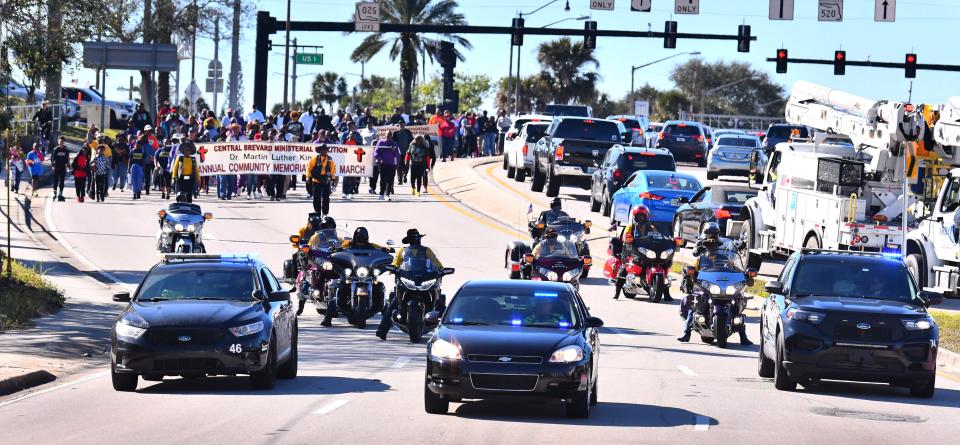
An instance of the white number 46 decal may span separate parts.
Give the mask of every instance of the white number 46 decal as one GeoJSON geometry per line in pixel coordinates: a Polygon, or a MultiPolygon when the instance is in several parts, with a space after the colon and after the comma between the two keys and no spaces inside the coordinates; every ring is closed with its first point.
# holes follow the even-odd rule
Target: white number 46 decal
{"type": "Polygon", "coordinates": [[[229,348],[229,352],[238,354],[242,353],[242,345],[240,344],[231,344],[229,348]]]}

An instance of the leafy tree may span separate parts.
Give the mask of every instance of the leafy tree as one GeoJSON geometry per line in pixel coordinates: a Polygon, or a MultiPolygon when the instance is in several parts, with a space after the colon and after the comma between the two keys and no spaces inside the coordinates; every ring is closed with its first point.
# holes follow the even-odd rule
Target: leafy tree
{"type": "Polygon", "coordinates": [[[658,117],[662,120],[667,120],[679,117],[680,110],[689,108],[691,102],[688,96],[681,91],[677,90],[671,90],[660,93],[657,100],[658,117]]]}
{"type": "Polygon", "coordinates": [[[573,42],[568,36],[555,40],[542,43],[538,48],[537,59],[541,66],[544,79],[550,86],[551,98],[553,102],[565,104],[574,101],[585,103],[592,101],[596,96],[595,84],[599,77],[595,70],[599,68],[599,63],[593,54],[593,50],[585,47],[582,41],[573,42]],[[592,67],[595,71],[588,71],[592,67]]]}
{"type": "Polygon", "coordinates": [[[683,92],[690,100],[695,112],[699,112],[702,102],[703,112],[710,114],[755,115],[775,116],[784,114],[784,104],[783,100],[785,93],[783,87],[773,81],[767,73],[753,69],[748,62],[706,62],[698,57],[676,67],[670,77],[679,91],[683,92]],[[739,82],[708,94],[704,92],[735,82],[739,82]]]}
{"type": "Polygon", "coordinates": [[[508,86],[507,78],[501,78],[498,85],[495,101],[498,108],[506,110],[512,110],[519,113],[531,112],[544,109],[545,106],[551,102],[552,94],[551,86],[548,79],[540,74],[529,76],[521,79],[519,85],[519,95],[516,106],[511,106],[514,102],[514,96],[516,85],[516,79],[512,79],[508,86]]]}
{"type": "MultiPolygon", "coordinates": [[[[493,85],[489,76],[482,74],[474,75],[459,73],[455,73],[454,84],[460,95],[460,110],[478,110],[484,102],[492,93],[493,85]]],[[[442,100],[442,80],[440,76],[433,76],[428,82],[420,84],[417,88],[415,103],[418,109],[430,104],[439,104],[442,100]]]]}
{"type": "Polygon", "coordinates": [[[341,99],[347,95],[346,82],[344,78],[335,72],[328,71],[323,73],[318,74],[314,80],[311,87],[311,96],[315,102],[328,104],[332,114],[335,110],[333,109],[335,103],[339,103],[341,99]]]}
{"type": "MultiPolygon", "coordinates": [[[[413,103],[413,86],[420,63],[426,61],[419,59],[428,58],[433,61],[440,57],[440,40],[421,33],[406,32],[388,36],[388,33],[374,33],[365,38],[350,56],[354,62],[367,62],[389,45],[389,56],[391,60],[400,59],[400,74],[402,90],[402,106],[409,111],[413,103]]],[[[382,0],[380,4],[381,22],[397,24],[422,24],[456,26],[467,25],[463,15],[456,11],[458,4],[455,0],[382,0]]],[[[472,45],[467,39],[453,34],[440,34],[445,38],[466,49],[471,49],[472,45]]],[[[454,51],[458,60],[465,60],[463,55],[455,46],[454,51]]]]}

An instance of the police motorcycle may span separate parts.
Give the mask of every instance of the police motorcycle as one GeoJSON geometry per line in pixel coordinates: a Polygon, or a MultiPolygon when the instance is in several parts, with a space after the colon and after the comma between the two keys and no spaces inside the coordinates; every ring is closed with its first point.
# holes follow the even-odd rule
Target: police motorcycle
{"type": "Polygon", "coordinates": [[[609,250],[610,258],[604,268],[604,276],[611,280],[616,280],[620,273],[620,268],[624,266],[626,274],[622,291],[625,296],[632,299],[641,292],[647,294],[651,302],[659,303],[667,293],[671,284],[670,272],[676,247],[675,240],[666,237],[658,232],[652,232],[634,242],[632,247],[625,247],[621,239],[617,237],[611,237],[609,250]]]}
{"type": "Polygon", "coordinates": [[[507,247],[505,258],[505,267],[510,270],[509,278],[516,279],[524,278],[522,273],[525,263],[525,255],[529,254],[532,250],[544,237],[534,235],[538,233],[543,234],[549,229],[557,230],[558,235],[557,239],[561,242],[570,241],[575,245],[575,250],[583,263],[579,275],[579,279],[584,279],[588,276],[592,263],[589,247],[586,237],[590,232],[592,225],[590,220],[581,221],[567,216],[563,216],[547,223],[532,221],[528,221],[528,227],[533,238],[530,244],[520,241],[513,241],[507,247]]]}
{"type": "Polygon", "coordinates": [[[745,322],[744,310],[749,297],[744,295],[744,289],[753,284],[753,280],[757,273],[757,269],[745,268],[743,259],[738,251],[729,247],[730,242],[726,241],[725,245],[715,250],[704,252],[698,259],[698,267],[688,265],[684,271],[684,279],[680,289],[687,294],[685,303],[681,305],[681,315],[685,318],[688,310],[694,310],[692,331],[698,332],[705,343],[716,343],[719,348],[726,348],[728,337],[742,328],[745,322]]]}
{"type": "Polygon", "coordinates": [[[168,208],[159,210],[158,214],[160,230],[157,235],[157,249],[162,253],[205,253],[206,250],[202,240],[202,230],[205,222],[214,219],[210,212],[202,213],[200,206],[192,203],[170,203],[168,208]]]}
{"type": "MultiPolygon", "coordinates": [[[[333,299],[329,304],[336,304],[336,309],[347,317],[348,321],[357,328],[364,329],[369,318],[383,309],[385,292],[384,284],[380,280],[381,275],[387,272],[393,260],[391,253],[395,251],[392,247],[380,249],[372,247],[363,249],[351,248],[339,250],[331,254],[328,259],[321,264],[322,269],[334,272],[338,277],[330,282],[330,289],[333,299]]],[[[388,241],[387,245],[392,245],[393,241],[388,241]]]]}
{"type": "Polygon", "coordinates": [[[298,249],[294,259],[289,259],[284,262],[284,278],[295,285],[300,304],[298,314],[302,312],[302,308],[307,301],[312,302],[318,313],[324,315],[335,294],[335,288],[331,285],[338,276],[333,270],[333,265],[328,260],[333,253],[341,249],[345,233],[336,229],[322,229],[315,232],[318,242],[312,245],[309,240],[303,239],[298,235],[291,235],[289,239],[298,249]]]}
{"type": "Polygon", "coordinates": [[[442,313],[445,308],[446,297],[441,290],[442,278],[455,272],[454,268],[437,268],[431,260],[426,256],[426,249],[414,249],[407,247],[403,252],[404,257],[399,268],[392,265],[382,266],[385,270],[394,273],[396,281],[391,297],[397,301],[397,309],[394,313],[392,321],[399,329],[407,334],[412,343],[419,343],[424,333],[432,330],[437,327],[438,322],[426,323],[425,314],[435,311],[442,313]]]}

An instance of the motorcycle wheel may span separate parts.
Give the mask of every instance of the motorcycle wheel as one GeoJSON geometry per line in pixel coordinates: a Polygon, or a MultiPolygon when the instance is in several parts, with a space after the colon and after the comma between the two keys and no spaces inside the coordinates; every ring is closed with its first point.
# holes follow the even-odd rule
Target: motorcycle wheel
{"type": "Polygon", "coordinates": [[[411,304],[408,309],[407,317],[406,321],[408,334],[411,343],[419,343],[422,337],[422,330],[423,323],[422,310],[418,304],[411,304]]]}
{"type": "Polygon", "coordinates": [[[718,313],[715,320],[716,326],[715,330],[716,332],[716,343],[719,348],[726,348],[727,344],[727,340],[729,336],[726,323],[726,313],[718,313]]]}
{"type": "Polygon", "coordinates": [[[586,267],[582,269],[582,272],[580,277],[581,281],[582,279],[586,279],[588,277],[590,269],[590,267],[586,267]]]}
{"type": "Polygon", "coordinates": [[[663,277],[659,275],[654,275],[651,285],[651,291],[650,300],[654,303],[659,303],[662,299],[663,294],[664,292],[663,277]]]}
{"type": "Polygon", "coordinates": [[[634,293],[628,292],[624,290],[623,293],[626,298],[630,299],[634,299],[636,298],[636,294],[634,293]]]}
{"type": "Polygon", "coordinates": [[[360,312],[356,312],[354,315],[355,325],[356,328],[361,329],[365,329],[366,327],[366,317],[362,314],[360,312]]]}

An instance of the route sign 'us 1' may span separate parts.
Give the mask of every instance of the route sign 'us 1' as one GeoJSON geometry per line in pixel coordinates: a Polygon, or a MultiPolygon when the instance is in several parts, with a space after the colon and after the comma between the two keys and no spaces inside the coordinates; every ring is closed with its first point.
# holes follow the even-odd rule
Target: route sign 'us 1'
{"type": "Polygon", "coordinates": [[[355,31],[379,32],[380,26],[380,7],[379,2],[359,2],[356,4],[355,17],[355,31]]]}
{"type": "Polygon", "coordinates": [[[769,20],[794,20],[795,0],[769,0],[769,20]]]}
{"type": "Polygon", "coordinates": [[[652,4],[652,0],[631,0],[631,11],[647,12],[651,11],[652,4]]]}
{"type": "Polygon", "coordinates": [[[700,10],[700,0],[675,0],[675,14],[699,14],[700,10]]]}
{"type": "Polygon", "coordinates": [[[896,18],[896,0],[875,0],[875,16],[874,18],[876,22],[894,22],[896,18]]]}
{"type": "Polygon", "coordinates": [[[819,0],[818,9],[818,21],[830,21],[839,22],[843,21],[843,0],[819,0]]]}

